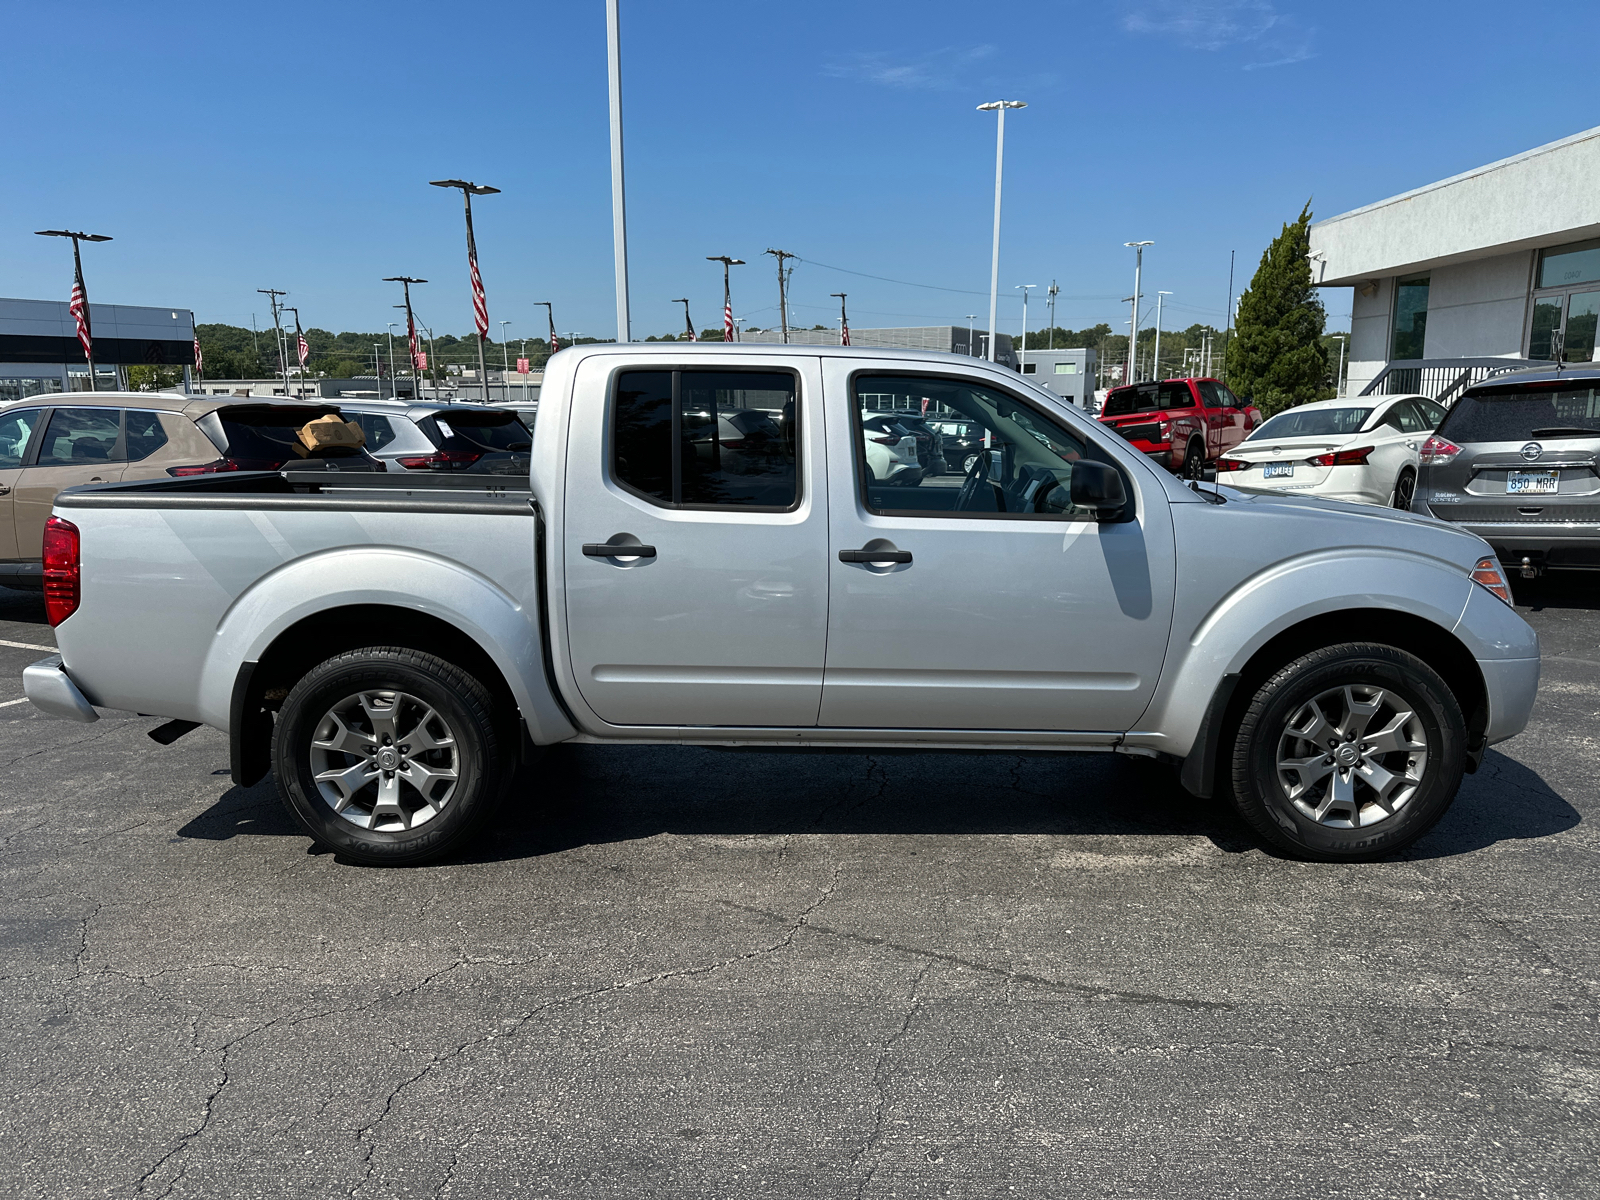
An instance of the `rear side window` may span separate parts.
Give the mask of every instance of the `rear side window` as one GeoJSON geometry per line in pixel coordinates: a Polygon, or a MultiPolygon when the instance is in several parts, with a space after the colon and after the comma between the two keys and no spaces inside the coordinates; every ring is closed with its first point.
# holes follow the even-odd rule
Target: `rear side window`
{"type": "Polygon", "coordinates": [[[155,453],[167,444],[168,437],[157,413],[130,410],[125,413],[125,434],[126,456],[129,461],[137,462],[155,453]]]}
{"type": "Polygon", "coordinates": [[[1194,400],[1188,386],[1183,384],[1163,384],[1159,390],[1159,406],[1164,409],[1175,409],[1190,408],[1194,406],[1194,400]]]}
{"type": "Polygon", "coordinates": [[[42,413],[38,408],[0,414],[0,469],[20,467],[27,452],[30,437],[38,426],[42,413]]]}
{"type": "Polygon", "coordinates": [[[1600,388],[1574,387],[1506,389],[1466,395],[1456,402],[1438,428],[1439,435],[1457,443],[1504,441],[1568,437],[1600,437],[1600,388]]]}
{"type": "Polygon", "coordinates": [[[108,462],[126,461],[120,449],[120,410],[96,408],[55,409],[44,435],[36,462],[37,466],[77,466],[108,462]]]}
{"type": "Polygon", "coordinates": [[[392,423],[388,417],[372,414],[363,413],[353,415],[350,419],[356,420],[363,432],[367,450],[378,450],[394,441],[396,436],[392,423]]]}
{"type": "Polygon", "coordinates": [[[531,447],[531,435],[513,412],[478,412],[465,410],[441,412],[422,420],[419,425],[434,443],[442,450],[474,453],[524,451],[531,447]]]}
{"type": "Polygon", "coordinates": [[[611,470],[616,481],[642,497],[659,504],[676,507],[787,510],[798,503],[796,383],[793,375],[784,372],[728,371],[631,371],[618,374],[612,406],[611,470]]]}

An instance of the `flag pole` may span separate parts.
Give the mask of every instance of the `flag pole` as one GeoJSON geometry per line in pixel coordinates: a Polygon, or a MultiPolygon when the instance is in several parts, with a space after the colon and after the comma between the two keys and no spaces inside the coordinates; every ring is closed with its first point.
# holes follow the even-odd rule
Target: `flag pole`
{"type": "Polygon", "coordinates": [[[84,342],[91,392],[98,391],[95,366],[92,348],[92,328],[87,291],[83,281],[78,236],[74,235],[72,239],[74,255],[75,273],[75,282],[82,297],[82,305],[83,311],[80,319],[84,330],[84,342]]]}
{"type": "Polygon", "coordinates": [[[841,300],[841,346],[850,346],[850,339],[846,307],[846,293],[840,293],[830,294],[841,300]]]}

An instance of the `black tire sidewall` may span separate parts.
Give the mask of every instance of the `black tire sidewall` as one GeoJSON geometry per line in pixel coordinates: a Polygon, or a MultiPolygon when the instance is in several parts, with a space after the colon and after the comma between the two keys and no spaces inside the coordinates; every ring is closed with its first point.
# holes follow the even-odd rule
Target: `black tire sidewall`
{"type": "Polygon", "coordinates": [[[473,832],[498,797],[500,748],[486,691],[475,680],[431,655],[403,649],[373,648],[342,654],[313,669],[291,690],[280,711],[273,738],[273,764],[282,798],[299,825],[322,846],[363,865],[412,865],[445,855],[473,832]],[[334,812],[317,789],[308,755],[317,723],[333,706],[358,691],[395,690],[406,692],[434,707],[448,723],[456,742],[458,782],[445,810],[413,831],[391,832],[361,829],[334,812]]]}
{"type": "Polygon", "coordinates": [[[1358,861],[1396,852],[1425,834],[1444,814],[1458,790],[1465,765],[1466,733],[1458,705],[1445,683],[1421,659],[1389,646],[1353,644],[1320,650],[1291,663],[1263,685],[1245,713],[1233,751],[1232,780],[1235,802],[1244,818],[1267,840],[1296,856],[1324,861],[1358,861]],[[1422,786],[1395,816],[1366,827],[1343,829],[1325,826],[1299,812],[1283,793],[1277,781],[1277,752],[1282,731],[1292,714],[1310,698],[1344,684],[1381,686],[1400,695],[1421,718],[1429,746],[1429,760],[1422,786]]]}
{"type": "Polygon", "coordinates": [[[1195,454],[1198,441],[1192,441],[1187,445],[1183,467],[1183,475],[1185,479],[1196,480],[1202,479],[1204,474],[1205,458],[1203,447],[1195,454]]]}

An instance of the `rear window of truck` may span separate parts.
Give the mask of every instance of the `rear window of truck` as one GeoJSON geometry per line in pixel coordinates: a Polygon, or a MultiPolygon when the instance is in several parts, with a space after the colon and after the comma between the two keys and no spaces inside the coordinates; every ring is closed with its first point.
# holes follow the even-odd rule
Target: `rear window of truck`
{"type": "Polygon", "coordinates": [[[1113,390],[1106,399],[1102,414],[1110,416],[1194,407],[1193,397],[1187,386],[1180,384],[1150,384],[1113,390]]]}
{"type": "Polygon", "coordinates": [[[1600,437],[1600,388],[1586,387],[1529,387],[1468,393],[1453,405],[1436,431],[1440,436],[1458,444],[1568,437],[1600,437]]]}

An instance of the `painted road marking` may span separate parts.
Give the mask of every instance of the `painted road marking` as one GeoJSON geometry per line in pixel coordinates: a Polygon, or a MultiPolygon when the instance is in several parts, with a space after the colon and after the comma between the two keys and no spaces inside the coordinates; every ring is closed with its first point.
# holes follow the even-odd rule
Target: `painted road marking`
{"type": "Polygon", "coordinates": [[[38,645],[6,640],[0,640],[0,647],[4,647],[40,651],[48,653],[58,652],[58,647],[38,645]]]}

